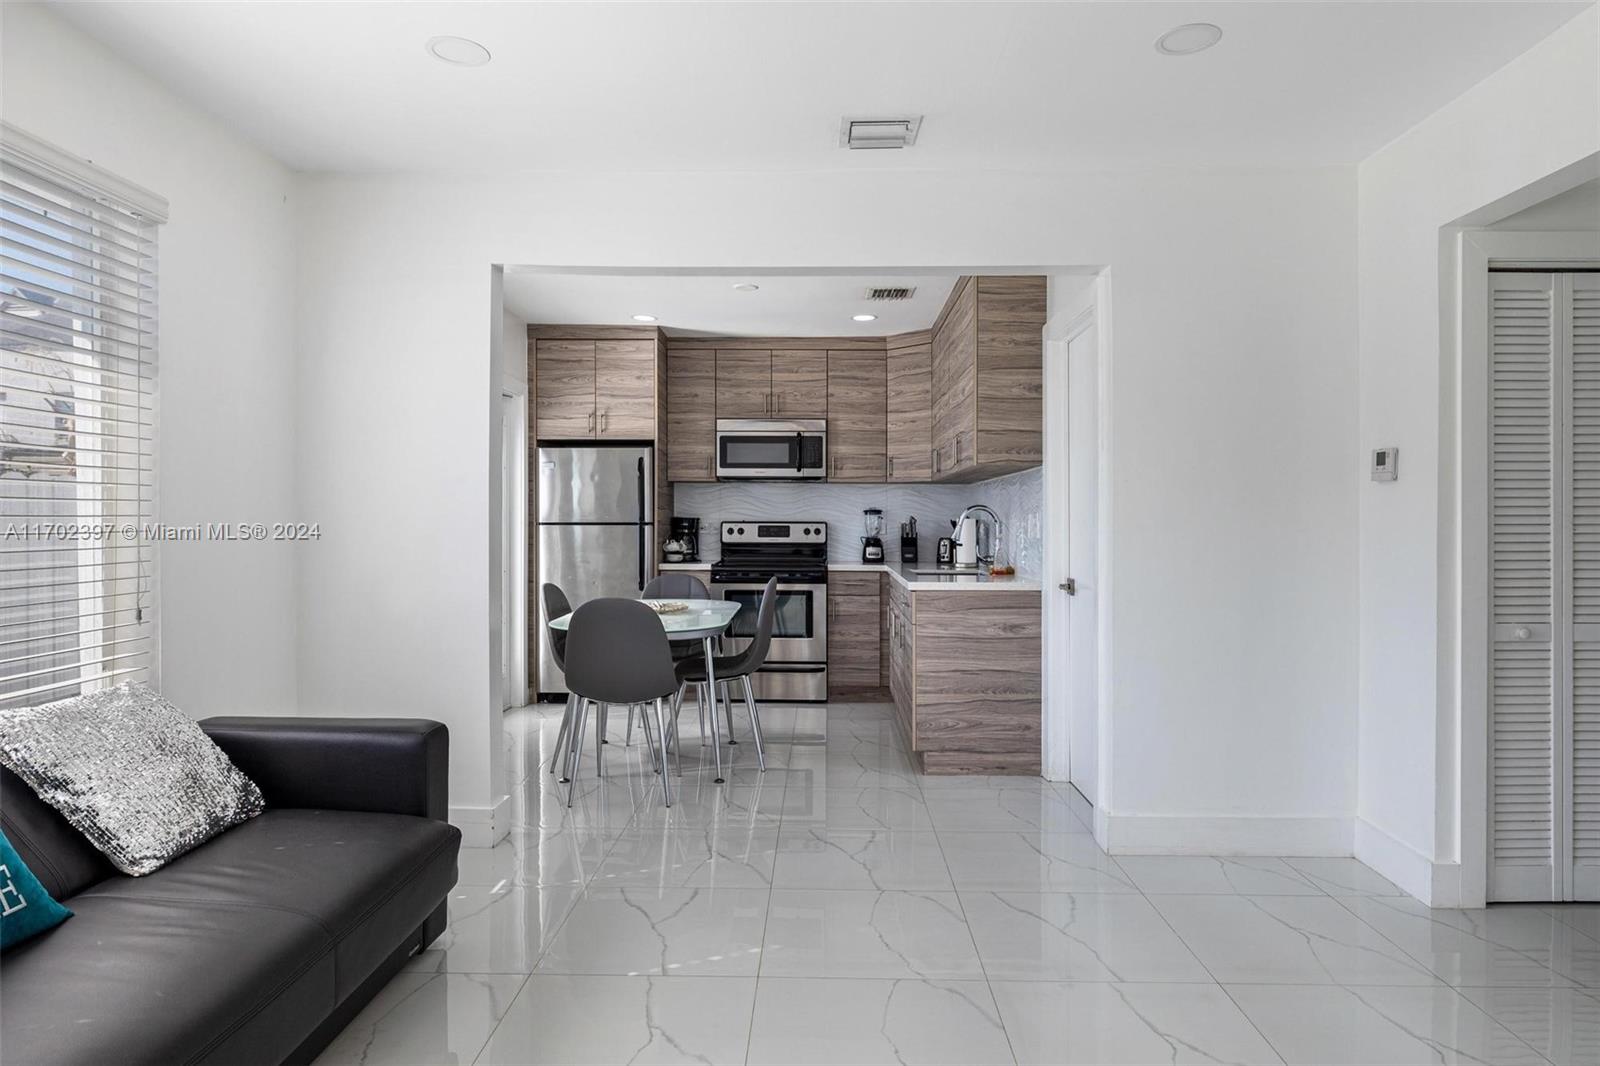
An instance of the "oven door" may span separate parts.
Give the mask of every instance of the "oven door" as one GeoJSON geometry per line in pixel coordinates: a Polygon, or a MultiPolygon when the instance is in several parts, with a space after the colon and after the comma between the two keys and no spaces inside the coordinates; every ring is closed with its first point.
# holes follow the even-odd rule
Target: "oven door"
{"type": "MultiPolygon", "coordinates": [[[[780,583],[775,588],[776,604],[774,628],[767,658],[768,663],[827,663],[827,584],[780,583]]],[[[740,609],[725,632],[723,644],[725,654],[736,654],[746,649],[753,639],[764,584],[713,584],[713,592],[721,598],[740,604],[740,609]]]]}
{"type": "Polygon", "coordinates": [[[768,421],[742,420],[717,420],[716,476],[720,479],[802,480],[823,478],[826,471],[826,423],[822,420],[768,421]]]}
{"type": "MultiPolygon", "coordinates": [[[[827,700],[827,584],[779,584],[774,591],[777,599],[773,634],[766,663],[752,676],[752,687],[757,700],[783,702],[827,700]]],[[[741,605],[722,641],[724,653],[736,653],[747,648],[753,638],[764,584],[729,584],[713,584],[713,594],[741,605]]]]}

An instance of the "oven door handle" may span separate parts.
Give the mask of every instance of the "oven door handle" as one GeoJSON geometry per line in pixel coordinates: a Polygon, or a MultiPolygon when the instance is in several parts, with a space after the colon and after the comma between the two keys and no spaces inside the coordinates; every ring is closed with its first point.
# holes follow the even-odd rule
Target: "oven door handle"
{"type": "Polygon", "coordinates": [[[810,673],[821,673],[826,672],[826,664],[813,663],[809,664],[785,663],[768,661],[758,668],[758,672],[803,674],[810,673]]]}

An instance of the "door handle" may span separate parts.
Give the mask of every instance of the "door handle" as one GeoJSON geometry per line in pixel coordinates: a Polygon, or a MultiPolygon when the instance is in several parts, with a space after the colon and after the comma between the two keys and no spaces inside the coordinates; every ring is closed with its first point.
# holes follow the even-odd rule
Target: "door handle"
{"type": "Polygon", "coordinates": [[[1062,591],[1066,592],[1069,596],[1075,596],[1077,593],[1077,585],[1075,579],[1070,578],[1065,581],[1058,584],[1058,588],[1062,591]]]}

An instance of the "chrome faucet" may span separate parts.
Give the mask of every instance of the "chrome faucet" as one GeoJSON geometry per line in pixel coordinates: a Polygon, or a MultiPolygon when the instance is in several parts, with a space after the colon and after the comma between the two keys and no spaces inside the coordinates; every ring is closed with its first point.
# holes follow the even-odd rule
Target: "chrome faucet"
{"type": "MultiPolygon", "coordinates": [[[[995,556],[995,548],[1000,542],[1003,531],[1003,523],[997,514],[988,506],[980,504],[967,506],[955,521],[951,540],[953,544],[959,547],[961,545],[960,536],[961,529],[966,519],[975,512],[987,514],[992,525],[989,547],[990,551],[987,556],[975,553],[975,557],[980,564],[993,563],[995,556]]],[[[977,527],[975,522],[975,539],[981,543],[981,539],[976,532],[977,527]]]]}

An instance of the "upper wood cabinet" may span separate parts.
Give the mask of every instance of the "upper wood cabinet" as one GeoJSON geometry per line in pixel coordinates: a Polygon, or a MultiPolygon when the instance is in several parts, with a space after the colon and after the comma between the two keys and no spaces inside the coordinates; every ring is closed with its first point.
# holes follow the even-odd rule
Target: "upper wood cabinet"
{"type": "Polygon", "coordinates": [[[667,357],[667,478],[675,482],[713,481],[715,477],[715,450],[714,435],[717,412],[717,353],[713,350],[670,348],[667,357]]]}
{"type": "Polygon", "coordinates": [[[771,369],[772,415],[785,419],[826,418],[828,414],[828,352],[820,350],[772,350],[771,355],[771,369]]]}
{"type": "MultiPolygon", "coordinates": [[[[533,342],[530,390],[534,396],[535,439],[655,440],[658,433],[659,390],[663,387],[658,370],[658,340],[648,336],[614,339],[578,339],[539,337],[533,342]]],[[[603,327],[590,327],[591,332],[607,333],[603,327]]],[[[543,333],[551,327],[538,327],[543,333]]]]}
{"type": "Polygon", "coordinates": [[[932,477],[932,375],[931,338],[928,332],[889,337],[887,353],[887,479],[892,482],[927,482],[932,477]]]}
{"type": "Polygon", "coordinates": [[[771,418],[772,394],[771,352],[765,349],[718,349],[716,353],[716,418],[771,418]]]}
{"type": "Polygon", "coordinates": [[[597,411],[597,436],[601,439],[655,439],[657,426],[656,393],[656,343],[648,340],[595,341],[595,403],[597,411]]]}
{"type": "Polygon", "coordinates": [[[598,419],[595,404],[596,364],[596,343],[591,340],[541,340],[535,346],[536,402],[536,434],[538,438],[563,439],[591,439],[596,435],[598,419]]]}
{"type": "Polygon", "coordinates": [[[1042,390],[1042,331],[1046,316],[1046,280],[1043,276],[963,277],[949,298],[933,330],[931,350],[932,374],[932,476],[935,481],[971,482],[1039,465],[1043,462],[1042,390]]]}
{"type": "Polygon", "coordinates": [[[828,480],[848,482],[884,482],[887,476],[886,406],[887,392],[886,352],[882,350],[829,350],[828,354],[828,480]]]}

